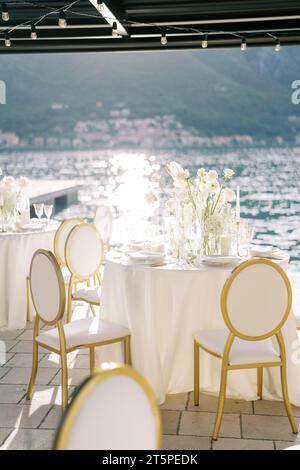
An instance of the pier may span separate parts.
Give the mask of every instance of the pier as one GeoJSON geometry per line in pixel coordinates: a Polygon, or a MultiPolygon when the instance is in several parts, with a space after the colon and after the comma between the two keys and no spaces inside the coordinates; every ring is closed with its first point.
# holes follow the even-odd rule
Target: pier
{"type": "Polygon", "coordinates": [[[53,214],[65,209],[67,206],[78,203],[78,192],[83,186],[82,182],[74,180],[30,180],[28,191],[31,209],[31,216],[35,216],[33,205],[35,203],[53,204],[53,214]]]}

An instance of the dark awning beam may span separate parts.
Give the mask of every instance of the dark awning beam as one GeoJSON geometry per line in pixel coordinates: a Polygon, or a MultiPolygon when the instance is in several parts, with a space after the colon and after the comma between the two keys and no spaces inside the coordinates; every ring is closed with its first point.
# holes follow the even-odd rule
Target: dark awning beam
{"type": "Polygon", "coordinates": [[[100,17],[101,15],[106,22],[112,27],[115,22],[117,26],[117,32],[122,36],[127,36],[128,34],[126,30],[120,20],[111,9],[107,7],[107,2],[101,2],[102,8],[100,12],[98,9],[98,0],[90,0],[91,4],[95,7],[95,9],[99,14],[100,17]]]}

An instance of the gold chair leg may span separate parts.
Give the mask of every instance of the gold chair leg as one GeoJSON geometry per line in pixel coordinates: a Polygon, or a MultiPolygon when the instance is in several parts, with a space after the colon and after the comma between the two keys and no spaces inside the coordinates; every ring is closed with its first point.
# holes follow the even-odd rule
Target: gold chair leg
{"type": "Polygon", "coordinates": [[[68,405],[68,378],[67,359],[67,355],[65,352],[61,352],[61,371],[62,391],[62,412],[63,410],[64,412],[68,405]]]}
{"type": "Polygon", "coordinates": [[[199,389],[200,385],[199,383],[200,379],[199,368],[199,356],[200,350],[199,345],[194,339],[194,405],[197,406],[199,405],[199,389]]]}
{"type": "Polygon", "coordinates": [[[223,359],[222,363],[222,367],[221,378],[219,394],[218,406],[215,424],[212,438],[213,440],[217,440],[218,439],[223,413],[225,400],[226,396],[227,374],[227,365],[225,361],[223,359]]]}
{"type": "Polygon", "coordinates": [[[90,304],[89,305],[89,306],[93,316],[96,317],[96,313],[94,305],[90,304]]]}
{"type": "Polygon", "coordinates": [[[33,388],[35,384],[37,374],[38,364],[38,344],[34,339],[33,344],[33,350],[32,369],[31,376],[27,391],[26,398],[28,400],[30,400],[32,396],[33,390],[33,388]]]}
{"type": "Polygon", "coordinates": [[[297,425],[293,414],[291,405],[289,400],[287,383],[286,364],[284,360],[280,369],[282,391],[285,406],[289,421],[290,421],[292,432],[296,434],[298,433],[298,427],[297,425]]]}
{"type": "Polygon", "coordinates": [[[30,284],[29,286],[30,281],[28,275],[26,278],[26,318],[27,322],[30,322],[30,284]]]}
{"type": "Polygon", "coordinates": [[[90,349],[90,371],[92,374],[95,368],[95,349],[96,348],[92,347],[88,349],[90,349]]]}
{"type": "Polygon", "coordinates": [[[124,341],[124,363],[128,365],[131,365],[131,353],[130,340],[130,336],[127,336],[124,341]]]}
{"type": "Polygon", "coordinates": [[[262,399],[263,395],[263,369],[264,368],[261,367],[257,368],[257,393],[259,398],[262,399]]]}
{"type": "Polygon", "coordinates": [[[67,322],[69,323],[71,321],[72,315],[72,292],[73,286],[71,283],[68,288],[68,292],[67,307],[67,322]]]}

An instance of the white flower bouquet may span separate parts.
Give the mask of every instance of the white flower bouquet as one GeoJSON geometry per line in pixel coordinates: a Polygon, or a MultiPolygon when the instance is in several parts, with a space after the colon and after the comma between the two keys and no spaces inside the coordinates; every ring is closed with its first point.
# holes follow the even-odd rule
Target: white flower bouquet
{"type": "MultiPolygon", "coordinates": [[[[13,228],[17,218],[18,214],[18,208],[22,203],[26,197],[26,190],[29,184],[29,181],[26,177],[22,176],[16,180],[13,176],[4,176],[0,182],[0,213],[2,220],[2,230],[9,229],[13,228]]],[[[1,168],[0,170],[0,177],[2,174],[1,168]]]]}

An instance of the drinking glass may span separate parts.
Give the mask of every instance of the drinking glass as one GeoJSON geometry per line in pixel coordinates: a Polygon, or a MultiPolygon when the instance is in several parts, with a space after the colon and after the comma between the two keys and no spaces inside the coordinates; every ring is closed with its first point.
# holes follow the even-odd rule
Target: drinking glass
{"type": "Polygon", "coordinates": [[[39,204],[34,204],[34,208],[37,218],[38,216],[39,222],[43,214],[44,208],[44,204],[42,203],[37,203],[39,204]]]}
{"type": "Polygon", "coordinates": [[[48,222],[48,224],[50,223],[50,219],[52,214],[53,209],[53,205],[44,205],[44,212],[47,218],[48,222]]]}

